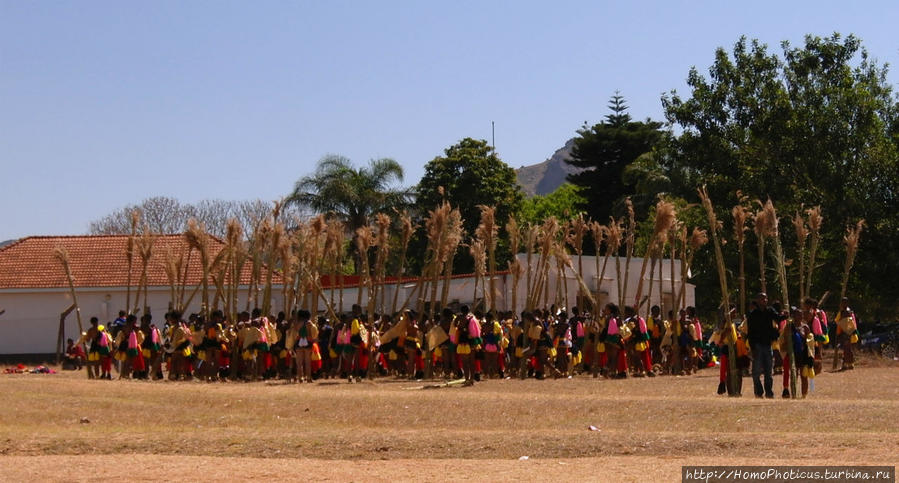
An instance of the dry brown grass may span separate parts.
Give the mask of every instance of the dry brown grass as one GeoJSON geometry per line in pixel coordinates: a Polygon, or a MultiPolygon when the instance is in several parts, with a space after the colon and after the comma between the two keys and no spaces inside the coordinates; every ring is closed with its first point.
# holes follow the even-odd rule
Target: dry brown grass
{"type": "MultiPolygon", "coordinates": [[[[417,383],[387,379],[359,384],[323,382],[309,386],[274,383],[222,384],[122,381],[87,381],[82,374],[0,376],[0,392],[5,408],[0,418],[0,479],[23,480],[74,479],[116,474],[127,460],[136,479],[171,479],[191,469],[209,469],[206,479],[295,478],[298,463],[318,477],[341,480],[363,479],[363,471],[371,471],[373,479],[484,479],[489,473],[492,479],[564,479],[590,471],[618,471],[586,478],[635,480],[648,474],[652,481],[678,479],[681,464],[769,464],[839,462],[848,464],[895,463],[899,445],[899,389],[895,363],[862,361],[855,371],[822,374],[816,381],[817,387],[808,400],[759,400],[749,397],[738,399],[715,396],[717,369],[704,370],[697,376],[615,381],[582,378],[540,381],[490,380],[474,386],[421,391],[417,383]],[[588,431],[589,424],[601,428],[600,432],[588,431]],[[532,458],[526,462],[517,461],[523,454],[532,458]]],[[[744,393],[751,394],[751,380],[744,379],[744,393]]]]}

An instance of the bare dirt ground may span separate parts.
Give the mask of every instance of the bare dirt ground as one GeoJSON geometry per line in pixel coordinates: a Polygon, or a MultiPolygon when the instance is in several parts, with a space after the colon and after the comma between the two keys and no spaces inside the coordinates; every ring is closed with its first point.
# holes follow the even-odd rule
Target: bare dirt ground
{"type": "MultiPolygon", "coordinates": [[[[678,481],[682,464],[897,464],[899,455],[899,364],[863,359],[855,371],[821,374],[807,400],[761,400],[751,397],[751,379],[744,379],[744,398],[717,397],[717,369],[706,369],[696,376],[612,381],[580,377],[548,381],[490,380],[468,387],[421,389],[422,383],[389,379],[350,385],[343,381],[324,381],[317,384],[87,381],[83,373],[0,375],[0,481],[79,480],[126,476],[140,481],[181,479],[218,480],[274,479],[375,480],[504,480],[678,481]]],[[[774,383],[779,395],[780,378],[774,383]]]]}

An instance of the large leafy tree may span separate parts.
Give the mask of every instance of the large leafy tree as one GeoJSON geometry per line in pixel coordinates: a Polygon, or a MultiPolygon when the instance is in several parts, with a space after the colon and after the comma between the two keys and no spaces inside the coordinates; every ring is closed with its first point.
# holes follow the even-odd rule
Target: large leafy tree
{"type": "MultiPolygon", "coordinates": [[[[624,170],[642,155],[651,151],[664,138],[661,123],[648,120],[640,122],[633,121],[627,111],[627,107],[623,97],[616,93],[610,100],[609,108],[611,112],[602,122],[589,127],[585,125],[578,132],[569,163],[584,170],[578,173],[569,175],[568,181],[580,188],[585,201],[581,207],[593,219],[604,221],[614,214],[619,214],[625,197],[635,194],[635,185],[623,181],[624,170]]],[[[637,205],[638,214],[643,217],[652,202],[651,198],[649,203],[637,205]]]]}
{"type": "MultiPolygon", "coordinates": [[[[782,216],[794,213],[802,206],[821,205],[825,216],[824,250],[829,262],[819,271],[814,284],[820,289],[838,290],[844,225],[864,217],[868,224],[856,265],[853,292],[863,300],[857,306],[869,315],[895,316],[898,292],[890,268],[899,266],[896,212],[899,208],[899,166],[896,137],[897,105],[886,79],[887,68],[871,60],[857,37],[835,34],[826,38],[807,36],[801,48],[782,43],[782,57],[768,51],[766,44],[741,38],[730,53],[719,47],[707,78],[694,67],[688,75],[689,97],[683,98],[675,91],[662,98],[668,121],[680,127],[681,134],[672,142],[668,168],[679,167],[686,175],[680,179],[681,194],[691,200],[697,185],[706,184],[722,212],[735,202],[736,189],[753,198],[774,200],[782,216]]],[[[782,237],[788,246],[794,238],[785,221],[782,237]]]]}
{"type": "MultiPolygon", "coordinates": [[[[486,141],[466,138],[445,149],[443,156],[436,157],[425,165],[425,173],[416,189],[418,216],[424,216],[444,201],[459,209],[464,221],[463,226],[468,236],[473,234],[480,221],[479,205],[496,207],[496,224],[503,228],[511,215],[516,214],[520,208],[523,196],[517,184],[514,170],[500,159],[494,150],[486,141]]],[[[456,271],[472,271],[473,261],[466,251],[460,250],[457,254],[455,267],[456,271]]],[[[498,248],[499,266],[504,266],[503,258],[509,255],[504,250],[503,239],[498,248]]],[[[415,246],[423,245],[421,240],[416,240],[415,246]]]]}
{"type": "Polygon", "coordinates": [[[525,199],[521,207],[519,219],[519,224],[530,223],[537,225],[553,215],[560,220],[568,220],[581,213],[580,208],[584,202],[584,198],[580,193],[581,188],[565,182],[554,191],[545,195],[538,195],[525,199]]]}
{"type": "MultiPolygon", "coordinates": [[[[404,173],[402,166],[394,160],[387,158],[371,160],[367,166],[356,168],[348,158],[335,155],[327,155],[319,161],[314,173],[298,180],[293,191],[286,199],[287,205],[298,205],[340,220],[344,223],[346,230],[355,238],[356,230],[369,224],[375,214],[389,212],[396,208],[400,208],[407,204],[409,199],[409,192],[397,186],[403,181],[404,173]]],[[[351,250],[355,251],[356,243],[351,243],[351,250]]]]}

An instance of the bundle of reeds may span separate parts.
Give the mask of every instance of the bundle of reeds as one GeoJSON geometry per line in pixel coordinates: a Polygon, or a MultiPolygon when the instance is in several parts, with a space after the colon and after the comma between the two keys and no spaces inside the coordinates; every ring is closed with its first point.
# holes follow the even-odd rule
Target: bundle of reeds
{"type": "Polygon", "coordinates": [[[81,318],[80,308],[78,304],[76,291],[74,285],[74,278],[70,266],[70,259],[68,251],[65,247],[60,245],[54,249],[54,256],[61,265],[65,273],[67,282],[74,307],[75,307],[76,317],[79,329],[79,334],[83,334],[84,330],[81,318]]]}
{"type": "MultiPolygon", "coordinates": [[[[672,306],[670,310],[676,313],[680,306],[680,300],[677,296],[677,292],[675,286],[675,262],[677,251],[677,242],[681,240],[681,233],[684,233],[683,239],[686,239],[685,232],[684,223],[677,220],[669,232],[668,237],[668,241],[670,249],[669,267],[670,271],[670,290],[672,301],[672,306]]],[[[683,267],[683,259],[682,261],[682,269],[683,267]]]]}
{"type": "Polygon", "coordinates": [[[389,240],[390,229],[392,222],[391,218],[386,214],[380,213],[376,215],[375,223],[377,230],[375,241],[377,248],[375,263],[375,274],[376,280],[369,304],[369,312],[373,314],[377,306],[378,312],[383,313],[384,309],[384,283],[386,276],[386,265],[389,254],[390,245],[389,240]]]}
{"type": "MultiPolygon", "coordinates": [[[[282,245],[282,240],[286,238],[286,230],[283,222],[276,222],[272,231],[270,239],[267,245],[266,270],[266,278],[263,293],[263,299],[262,308],[263,314],[269,315],[272,311],[272,289],[274,274],[279,257],[280,250],[282,245]]],[[[276,206],[276,212],[278,207],[276,206]]]]}
{"type": "Polygon", "coordinates": [[[139,257],[141,261],[141,273],[135,302],[139,304],[141,293],[143,293],[143,314],[149,313],[147,288],[148,280],[148,267],[156,237],[150,230],[148,226],[145,225],[143,232],[137,240],[136,244],[139,257]]]}
{"type": "MultiPolygon", "coordinates": [[[[578,273],[583,274],[583,266],[582,262],[583,256],[583,246],[585,237],[590,225],[584,217],[582,213],[581,212],[568,223],[569,229],[566,238],[566,242],[574,251],[578,258],[578,273]]],[[[579,286],[579,296],[584,298],[583,286],[579,286]]]]}
{"type": "Polygon", "coordinates": [[[571,270],[580,288],[580,290],[587,302],[593,307],[597,306],[597,299],[593,297],[589,289],[580,272],[574,270],[570,255],[564,249],[557,252],[557,259],[562,267],[566,268],[571,270]]]}
{"type": "Polygon", "coordinates": [[[441,308],[447,305],[455,255],[461,244],[465,234],[461,213],[458,209],[453,209],[448,215],[446,228],[447,232],[445,237],[440,260],[443,267],[444,275],[444,279],[440,303],[441,308]]]}
{"type": "Polygon", "coordinates": [[[615,258],[616,274],[616,278],[620,303],[623,298],[623,293],[624,289],[622,282],[620,260],[620,251],[623,233],[623,227],[621,222],[612,217],[608,226],[607,248],[602,271],[604,276],[606,264],[610,254],[614,254],[615,258]]]}
{"type": "Polygon", "coordinates": [[[483,240],[476,238],[469,245],[469,252],[474,261],[475,275],[473,287],[473,301],[472,308],[477,307],[479,303],[478,294],[477,290],[479,285],[481,286],[482,296],[485,306],[489,306],[489,295],[485,286],[485,278],[487,261],[486,248],[483,240]]]}
{"type": "Polygon", "coordinates": [[[758,254],[760,277],[760,282],[761,292],[767,293],[765,253],[765,244],[768,237],[770,237],[774,230],[774,226],[778,221],[770,218],[770,213],[765,210],[765,205],[757,200],[756,202],[760,205],[760,209],[753,214],[754,232],[756,235],[758,243],[758,254]]]}
{"type": "Polygon", "coordinates": [[[248,250],[251,266],[251,277],[248,294],[244,310],[249,311],[253,308],[259,307],[259,295],[264,259],[270,239],[272,229],[273,229],[270,217],[265,217],[258,222],[254,227],[253,233],[248,245],[248,250]]]}
{"type": "MultiPolygon", "coordinates": [[[[635,240],[636,227],[634,207],[630,197],[625,200],[628,217],[627,237],[625,241],[626,245],[626,257],[625,270],[623,284],[623,291],[619,291],[619,306],[624,308],[626,300],[626,293],[628,289],[631,259],[633,255],[635,240]]],[[[620,271],[619,276],[620,279],[620,271]]]]}
{"type": "MultiPolygon", "coordinates": [[[[643,260],[635,298],[635,308],[639,305],[643,292],[644,278],[648,260],[652,258],[659,245],[663,244],[669,230],[674,224],[676,220],[676,210],[674,204],[663,200],[659,200],[656,205],[656,209],[654,221],[654,228],[645,254],[643,260]]],[[[652,280],[650,280],[650,296],[652,288],[652,280]]]]}
{"type": "Polygon", "coordinates": [[[686,227],[683,227],[679,236],[682,246],[681,275],[681,284],[677,299],[681,308],[686,306],[686,286],[687,280],[696,252],[703,246],[708,243],[708,238],[707,231],[694,227],[688,239],[686,227]]]}
{"type": "Polygon", "coordinates": [[[721,308],[722,306],[727,314],[730,306],[726,267],[721,246],[722,242],[719,238],[718,232],[721,228],[721,223],[717,220],[717,216],[705,186],[697,190],[700,197],[703,208],[705,209],[709,224],[712,239],[715,250],[716,262],[718,273],[721,292],[721,308]]]}
{"type": "MultiPolygon", "coordinates": [[[[436,284],[440,268],[439,263],[441,247],[444,239],[447,221],[451,208],[449,204],[445,202],[433,210],[430,210],[425,220],[425,231],[427,239],[427,244],[425,254],[425,263],[417,283],[409,297],[418,296],[417,312],[422,315],[427,301],[427,283],[433,283],[432,298],[436,298],[436,284]]],[[[433,314],[433,306],[427,311],[430,318],[433,314]]],[[[408,299],[400,311],[400,313],[408,303],[408,299]]]]}
{"type": "Polygon", "coordinates": [[[510,243],[510,250],[512,257],[508,264],[512,279],[512,295],[511,308],[513,312],[518,313],[517,298],[517,292],[520,279],[523,272],[523,268],[517,256],[519,251],[521,238],[521,232],[516,219],[511,215],[505,227],[510,243]]]}
{"type": "Polygon", "coordinates": [[[532,310],[540,305],[541,294],[543,298],[543,305],[547,305],[549,298],[549,289],[548,278],[550,263],[556,241],[560,227],[558,221],[555,217],[551,216],[544,221],[540,226],[537,232],[537,247],[539,255],[537,265],[537,269],[534,275],[535,279],[533,285],[533,293],[529,293],[528,310],[532,310]]]}
{"type": "Polygon", "coordinates": [[[807,225],[806,220],[802,217],[801,212],[797,212],[791,219],[797,239],[798,276],[799,280],[799,301],[803,301],[808,295],[805,291],[806,285],[804,279],[806,275],[805,270],[805,247],[809,234],[809,229],[807,225]]]}
{"type": "MultiPolygon", "coordinates": [[[[844,264],[844,269],[841,284],[840,300],[842,301],[847,295],[848,283],[850,274],[858,249],[862,230],[864,226],[864,219],[860,219],[854,226],[851,225],[847,227],[843,240],[846,250],[846,256],[844,264]]],[[[836,371],[839,363],[841,351],[838,343],[834,340],[834,354],[832,366],[832,370],[836,371]]],[[[834,319],[841,316],[839,312],[834,319]]]]}
{"type": "Polygon", "coordinates": [[[172,247],[166,247],[165,252],[165,256],[163,268],[170,285],[170,310],[182,311],[182,301],[179,290],[181,274],[184,262],[184,253],[180,249],[176,254],[172,247]]]}
{"type": "Polygon", "coordinates": [[[596,221],[591,221],[589,225],[592,238],[594,243],[595,251],[594,261],[595,265],[596,282],[595,286],[594,303],[592,311],[597,314],[601,308],[595,305],[595,301],[600,300],[600,293],[602,289],[602,283],[605,271],[605,264],[608,260],[609,252],[607,241],[609,234],[609,228],[596,221]],[[601,250],[604,243],[606,243],[605,260],[602,265],[602,270],[600,267],[600,260],[601,250]]]}
{"type": "Polygon", "coordinates": [[[198,252],[201,265],[202,278],[200,282],[202,289],[202,306],[204,311],[208,309],[209,305],[209,297],[208,284],[211,265],[211,261],[209,249],[209,237],[204,225],[200,223],[192,217],[188,222],[187,230],[185,231],[184,236],[190,248],[198,252]]]}
{"type": "Polygon", "coordinates": [[[292,308],[291,294],[295,279],[296,264],[298,259],[294,254],[292,237],[285,233],[281,238],[277,248],[277,253],[282,275],[282,292],[283,310],[285,314],[291,314],[292,308]]]}
{"type": "Polygon", "coordinates": [[[538,228],[529,222],[524,229],[523,237],[526,256],[526,261],[527,269],[525,274],[526,278],[526,291],[525,310],[530,311],[534,308],[531,304],[533,299],[534,284],[535,278],[533,263],[533,255],[536,248],[538,237],[538,228]]]}
{"type": "Polygon", "coordinates": [[[355,233],[355,241],[361,264],[360,276],[361,276],[359,287],[357,293],[357,299],[356,304],[362,307],[362,302],[363,286],[365,286],[370,298],[372,290],[372,280],[368,254],[373,242],[374,236],[373,232],[370,226],[364,226],[357,229],[355,233]]]}
{"type": "Polygon", "coordinates": [[[807,295],[811,295],[811,291],[814,271],[816,267],[816,260],[820,237],[820,232],[823,225],[823,218],[820,205],[806,210],[807,219],[810,235],[810,244],[808,260],[808,271],[805,280],[806,286],[804,291],[807,295]]]}
{"type": "Polygon", "coordinates": [[[225,297],[225,310],[228,315],[230,321],[236,321],[237,317],[239,288],[243,267],[248,257],[247,249],[244,243],[242,226],[236,218],[231,218],[228,222],[226,230],[226,262],[223,267],[224,275],[220,277],[226,290],[225,297]]]}
{"type": "Polygon", "coordinates": [[[782,302],[785,308],[789,308],[790,304],[786,274],[786,261],[783,252],[782,244],[779,234],[779,220],[774,206],[772,201],[768,198],[763,208],[769,229],[768,236],[771,237],[774,243],[776,263],[781,289],[782,302]]]}
{"type": "MultiPolygon", "coordinates": [[[[737,245],[739,261],[739,273],[738,280],[739,284],[740,310],[741,317],[746,314],[746,295],[745,272],[745,263],[744,248],[747,228],[746,223],[748,216],[748,212],[741,199],[741,203],[733,207],[731,212],[734,222],[734,238],[737,245]]],[[[738,191],[738,198],[741,198],[741,193],[738,191]]]]}
{"type": "Polygon", "coordinates": [[[857,222],[855,226],[849,226],[843,239],[846,250],[846,256],[841,286],[841,300],[846,297],[848,286],[849,276],[855,260],[859,246],[860,237],[866,220],[862,219],[857,222]]]}
{"type": "Polygon", "coordinates": [[[130,315],[131,311],[131,287],[133,260],[137,228],[140,218],[140,211],[134,209],[130,214],[131,230],[126,243],[126,249],[125,253],[126,257],[127,267],[126,298],[126,310],[130,315]]]}
{"type": "Polygon", "coordinates": [[[405,211],[399,214],[400,234],[400,245],[402,248],[396,274],[396,287],[394,293],[393,301],[391,307],[391,313],[397,313],[398,297],[402,283],[405,267],[405,263],[409,244],[415,231],[415,227],[412,222],[411,218],[407,212],[405,211]]]}
{"type": "MultiPolygon", "coordinates": [[[[773,202],[769,199],[763,204],[763,209],[764,215],[768,229],[767,235],[773,240],[775,251],[775,262],[781,289],[782,304],[785,310],[790,311],[789,293],[786,272],[786,261],[783,252],[782,243],[779,234],[779,220],[773,202]]],[[[786,351],[790,360],[790,388],[791,398],[798,398],[796,380],[798,371],[793,351],[792,337],[786,337],[786,351]]],[[[792,327],[785,327],[784,331],[787,335],[792,331],[792,327]]]]}
{"type": "MultiPolygon", "coordinates": [[[[304,292],[304,307],[308,308],[312,314],[317,314],[322,292],[320,282],[321,271],[324,262],[323,257],[324,247],[326,243],[328,226],[324,215],[319,215],[308,222],[305,244],[303,254],[306,258],[302,266],[304,270],[304,284],[306,288],[304,292]],[[307,301],[306,295],[310,296],[307,301]]],[[[370,228],[366,248],[370,248],[372,239],[370,228]]],[[[369,263],[366,250],[364,263],[369,263]]]]}
{"type": "Polygon", "coordinates": [[[479,205],[480,215],[480,222],[475,231],[476,238],[480,239],[483,243],[486,254],[486,275],[488,277],[488,283],[482,288],[488,293],[485,298],[486,304],[486,312],[495,309],[495,305],[496,289],[495,285],[496,261],[496,252],[498,232],[499,227],[496,225],[495,216],[496,208],[494,207],[479,205]]]}
{"type": "MultiPolygon", "coordinates": [[[[731,329],[733,322],[730,313],[730,303],[726,269],[722,249],[722,243],[719,239],[718,231],[722,229],[705,186],[698,190],[702,205],[706,212],[711,232],[714,246],[720,286],[722,295],[719,313],[723,314],[722,327],[730,333],[736,333],[731,329]]],[[[736,357],[736,341],[730,336],[727,341],[728,347],[728,369],[727,387],[729,396],[736,396],[740,395],[741,377],[737,370],[736,357]]]]}

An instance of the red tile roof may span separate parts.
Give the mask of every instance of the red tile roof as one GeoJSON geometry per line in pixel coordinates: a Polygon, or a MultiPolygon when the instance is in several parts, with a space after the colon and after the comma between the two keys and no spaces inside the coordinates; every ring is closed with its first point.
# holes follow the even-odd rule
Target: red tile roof
{"type": "MultiPolygon", "coordinates": [[[[128,273],[126,250],[128,235],[102,235],[98,236],[36,236],[24,238],[0,250],[0,289],[39,288],[64,288],[68,285],[63,267],[54,254],[56,247],[64,247],[68,251],[70,267],[76,287],[122,287],[127,285],[128,273]]],[[[166,286],[170,284],[164,268],[166,254],[170,251],[175,254],[188,252],[188,244],[182,234],[157,236],[148,266],[148,286],[166,286]]],[[[198,254],[195,250],[188,263],[186,284],[197,285],[202,280],[202,269],[198,254]]],[[[141,260],[135,248],[132,267],[131,284],[136,287],[141,273],[141,260]]],[[[210,256],[214,257],[225,245],[219,239],[210,238],[210,256]]],[[[246,263],[242,271],[241,284],[248,284],[250,280],[250,264],[246,263]]],[[[281,280],[276,273],[277,283],[281,280]]]]}

